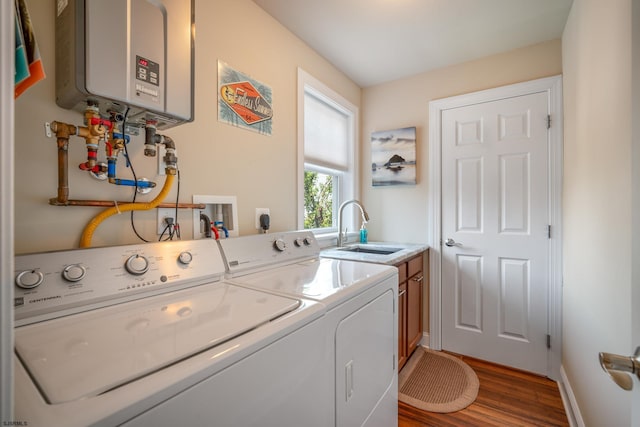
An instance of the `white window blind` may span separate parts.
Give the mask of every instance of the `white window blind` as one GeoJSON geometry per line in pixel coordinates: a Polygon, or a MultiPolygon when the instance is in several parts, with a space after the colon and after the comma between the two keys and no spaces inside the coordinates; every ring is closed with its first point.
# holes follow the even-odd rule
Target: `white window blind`
{"type": "Polygon", "coordinates": [[[304,97],[305,101],[304,116],[304,157],[306,162],[346,172],[349,168],[349,156],[350,120],[349,116],[334,106],[309,91],[305,91],[304,97]]]}

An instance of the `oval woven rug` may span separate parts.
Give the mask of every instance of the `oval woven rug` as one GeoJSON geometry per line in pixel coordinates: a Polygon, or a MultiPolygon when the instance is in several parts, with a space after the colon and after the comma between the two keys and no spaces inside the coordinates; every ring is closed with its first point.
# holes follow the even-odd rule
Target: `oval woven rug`
{"type": "Polygon", "coordinates": [[[442,413],[453,412],[463,409],[472,403],[477,397],[479,386],[479,380],[473,369],[457,357],[444,353],[435,351],[419,346],[399,374],[398,381],[398,399],[403,402],[426,411],[442,413]]]}

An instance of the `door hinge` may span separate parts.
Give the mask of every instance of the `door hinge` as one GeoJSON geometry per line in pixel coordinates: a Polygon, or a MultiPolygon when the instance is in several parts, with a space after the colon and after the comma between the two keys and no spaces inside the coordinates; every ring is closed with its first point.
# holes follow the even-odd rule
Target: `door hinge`
{"type": "Polygon", "coordinates": [[[549,239],[551,239],[551,225],[548,225],[547,228],[547,234],[549,239]]]}
{"type": "Polygon", "coordinates": [[[547,115],[547,129],[550,129],[551,125],[551,115],[547,115]]]}
{"type": "Polygon", "coordinates": [[[548,333],[546,336],[546,343],[547,349],[550,349],[551,347],[551,337],[548,333]]]}

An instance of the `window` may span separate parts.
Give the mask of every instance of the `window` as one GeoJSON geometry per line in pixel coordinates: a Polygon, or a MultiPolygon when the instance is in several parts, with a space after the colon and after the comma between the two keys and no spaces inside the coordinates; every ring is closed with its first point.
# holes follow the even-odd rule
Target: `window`
{"type": "Polygon", "coordinates": [[[332,173],[332,170],[325,173],[315,170],[310,166],[304,170],[304,229],[330,229],[336,226],[335,220],[334,207],[339,204],[336,196],[339,191],[333,191],[339,188],[339,174],[332,173]]]}
{"type": "MultiPolygon", "coordinates": [[[[298,118],[298,149],[299,191],[298,226],[302,229],[312,229],[316,234],[337,232],[337,215],[340,204],[344,201],[355,197],[356,182],[355,151],[357,136],[356,126],[357,120],[357,108],[313,77],[299,69],[298,78],[299,105],[298,118]]],[[[350,217],[343,219],[351,231],[353,224],[350,217]]]]}

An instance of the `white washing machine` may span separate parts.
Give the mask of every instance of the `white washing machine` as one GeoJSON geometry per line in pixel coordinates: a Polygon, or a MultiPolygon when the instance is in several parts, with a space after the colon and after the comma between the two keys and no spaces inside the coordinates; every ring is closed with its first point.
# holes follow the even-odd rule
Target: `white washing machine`
{"type": "Polygon", "coordinates": [[[217,242],[209,239],[43,253],[16,257],[15,334],[15,420],[30,426],[257,426],[333,426],[333,384],[328,376],[330,352],[318,337],[325,333],[325,309],[322,304],[302,298],[286,297],[233,285],[223,280],[225,269],[217,242]]]}
{"type": "Polygon", "coordinates": [[[331,353],[331,379],[334,392],[332,412],[337,427],[352,427],[357,426],[382,427],[397,426],[397,298],[398,272],[395,267],[341,260],[319,258],[320,249],[311,232],[289,232],[250,236],[220,241],[227,268],[227,280],[239,285],[288,297],[314,300],[323,304],[327,311],[323,320],[326,329],[315,337],[323,348],[331,353]]]}

